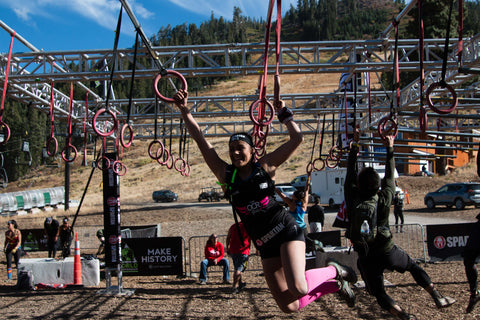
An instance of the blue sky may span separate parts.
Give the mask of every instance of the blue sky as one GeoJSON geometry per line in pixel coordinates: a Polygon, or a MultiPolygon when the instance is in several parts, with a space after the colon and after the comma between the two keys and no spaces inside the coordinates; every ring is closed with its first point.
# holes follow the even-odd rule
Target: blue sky
{"type": "MultiPolygon", "coordinates": [[[[114,31],[116,27],[120,6],[120,0],[0,0],[1,20],[36,48],[45,51],[56,51],[113,48],[114,38],[114,31]]],[[[243,15],[266,19],[269,0],[127,0],[142,28],[145,34],[149,37],[157,32],[162,26],[194,23],[198,25],[202,22],[209,19],[212,12],[217,19],[221,16],[230,21],[232,17],[234,6],[239,7],[243,15]]],[[[121,33],[119,41],[119,48],[132,47],[135,41],[134,28],[128,16],[124,10],[121,33]]],[[[8,52],[10,41],[10,34],[0,27],[0,52],[8,52]]],[[[15,39],[13,48],[14,52],[31,51],[15,39]]],[[[291,4],[296,5],[297,0],[282,0],[282,12],[289,9],[291,4]]]]}

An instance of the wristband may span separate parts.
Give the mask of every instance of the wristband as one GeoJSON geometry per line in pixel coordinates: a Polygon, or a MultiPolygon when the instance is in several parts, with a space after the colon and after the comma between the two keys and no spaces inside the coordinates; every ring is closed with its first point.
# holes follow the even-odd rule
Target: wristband
{"type": "Polygon", "coordinates": [[[293,120],[293,113],[289,108],[285,107],[282,107],[278,112],[278,117],[279,121],[283,124],[285,124],[290,121],[293,120]]]}

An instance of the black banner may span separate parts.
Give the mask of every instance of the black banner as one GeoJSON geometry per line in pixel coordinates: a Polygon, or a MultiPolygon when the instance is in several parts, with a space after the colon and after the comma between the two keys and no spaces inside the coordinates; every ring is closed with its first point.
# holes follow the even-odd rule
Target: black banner
{"type": "Polygon", "coordinates": [[[183,275],[183,262],[182,237],[161,237],[159,238],[130,238],[122,240],[122,269],[123,275],[183,275]]]}
{"type": "Polygon", "coordinates": [[[325,246],[340,246],[342,245],[341,240],[341,231],[339,230],[335,230],[331,231],[326,231],[315,233],[309,233],[308,236],[309,238],[317,240],[321,242],[325,246]]]}
{"type": "Polygon", "coordinates": [[[461,254],[463,252],[474,223],[461,223],[457,224],[433,225],[426,225],[427,237],[427,241],[428,253],[432,261],[449,261],[462,260],[461,254]]]}
{"type": "Polygon", "coordinates": [[[120,207],[119,176],[113,170],[113,164],[116,159],[116,153],[106,153],[102,159],[102,168],[109,168],[104,170],[103,171],[103,185],[104,207],[104,226],[105,248],[105,266],[111,268],[116,268],[121,262],[121,242],[120,219],[120,207]]]}
{"type": "Polygon", "coordinates": [[[44,229],[25,229],[21,230],[22,238],[22,250],[26,252],[41,251],[48,251],[47,242],[47,238],[45,234],[44,229]]]}

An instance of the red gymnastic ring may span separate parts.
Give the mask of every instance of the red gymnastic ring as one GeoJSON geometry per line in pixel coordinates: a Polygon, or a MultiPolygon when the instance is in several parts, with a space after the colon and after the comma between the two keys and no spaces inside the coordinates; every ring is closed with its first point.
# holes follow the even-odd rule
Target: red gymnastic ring
{"type": "Polygon", "coordinates": [[[56,138],[52,136],[47,140],[46,151],[48,155],[48,156],[53,157],[57,152],[58,146],[58,142],[56,138]],[[53,142],[53,149],[52,151],[50,150],[52,145],[53,142]]]}
{"type": "Polygon", "coordinates": [[[124,148],[129,148],[131,145],[133,141],[133,129],[131,125],[127,123],[125,123],[122,127],[120,135],[120,142],[124,148]],[[129,139],[127,142],[125,142],[124,137],[127,129],[128,129],[129,139]]]}
{"type": "Polygon", "coordinates": [[[76,159],[77,155],[77,150],[74,145],[69,144],[63,149],[61,154],[62,158],[64,161],[69,163],[74,161],[76,159]],[[69,158],[67,158],[66,153],[69,148],[73,154],[74,155],[69,158]]]}
{"type": "Polygon", "coordinates": [[[439,114],[447,114],[452,112],[456,107],[458,103],[458,100],[457,95],[453,87],[443,81],[439,81],[441,82],[437,82],[430,85],[426,92],[427,101],[430,108],[431,109],[435,112],[439,114]],[[439,87],[447,89],[451,94],[452,96],[452,102],[449,108],[445,109],[439,109],[435,107],[431,97],[431,95],[436,88],[438,88],[439,87]]]}
{"type": "Polygon", "coordinates": [[[115,113],[110,110],[104,109],[106,108],[102,108],[98,110],[94,116],[92,123],[93,128],[96,133],[100,136],[105,137],[107,137],[113,134],[116,130],[118,126],[117,118],[116,117],[115,113]],[[98,116],[99,116],[104,113],[109,113],[112,118],[113,122],[113,126],[112,130],[103,132],[99,131],[96,125],[98,116]]]}
{"type": "Polygon", "coordinates": [[[103,155],[101,159],[99,159],[101,160],[96,162],[98,168],[103,171],[107,170],[110,166],[111,162],[109,158],[104,155],[103,155]],[[105,166],[103,166],[103,160],[105,160],[105,166]]]}
{"type": "MultiPolygon", "coordinates": [[[[155,77],[154,84],[154,89],[156,94],[159,99],[165,102],[169,103],[173,103],[176,101],[172,98],[169,98],[165,97],[159,92],[158,87],[158,83],[161,78],[163,77],[162,73],[160,73],[155,77]]],[[[166,72],[164,72],[164,76],[169,74],[179,78],[182,84],[182,89],[186,92],[188,88],[187,83],[185,79],[182,74],[174,70],[166,70],[166,72]]]]}
{"type": "Polygon", "coordinates": [[[313,161],[313,168],[318,171],[322,171],[325,167],[325,161],[322,159],[318,158],[313,161]],[[316,163],[319,162],[319,164],[316,163]]]}
{"type": "Polygon", "coordinates": [[[160,159],[160,156],[161,158],[163,154],[166,149],[165,150],[163,143],[158,140],[153,140],[149,145],[148,149],[148,153],[151,159],[156,160],[160,159]],[[152,148],[154,144],[158,144],[160,145],[156,152],[155,151],[155,155],[153,154],[152,149],[152,148]],[[160,154],[159,152],[160,150],[160,154]]]}
{"type": "Polygon", "coordinates": [[[393,135],[395,138],[398,132],[398,126],[395,118],[392,118],[391,116],[387,116],[379,120],[377,131],[380,137],[385,141],[386,135],[393,135]]]}
{"type": "Polygon", "coordinates": [[[273,120],[274,114],[275,114],[273,106],[268,100],[264,99],[259,99],[252,103],[250,107],[249,114],[250,114],[250,118],[255,125],[261,126],[265,126],[270,124],[273,120]],[[256,119],[254,115],[255,111],[259,106],[262,101],[270,110],[270,116],[266,121],[265,118],[261,119],[256,119]]]}
{"type": "Polygon", "coordinates": [[[117,160],[113,162],[112,166],[112,170],[119,176],[123,176],[126,174],[127,170],[126,166],[120,161],[117,160]]]}

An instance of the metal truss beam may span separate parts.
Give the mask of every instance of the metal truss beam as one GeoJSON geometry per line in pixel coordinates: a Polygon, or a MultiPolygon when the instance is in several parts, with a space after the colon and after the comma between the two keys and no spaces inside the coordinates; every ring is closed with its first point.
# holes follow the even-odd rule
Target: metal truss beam
{"type": "MultiPolygon", "coordinates": [[[[377,121],[391,110],[392,93],[382,88],[368,90],[367,77],[381,78],[382,73],[393,71],[394,41],[389,39],[372,40],[305,42],[294,42],[282,43],[279,69],[281,74],[361,73],[362,83],[356,95],[358,120],[364,131],[374,130],[377,121]],[[357,54],[363,57],[360,62],[348,62],[357,54]]],[[[50,83],[74,82],[79,89],[88,92],[89,118],[93,117],[94,111],[105,106],[105,99],[90,89],[90,84],[95,81],[106,82],[110,76],[109,65],[112,60],[112,50],[88,50],[44,52],[27,43],[30,52],[13,53],[9,78],[8,94],[11,98],[30,104],[44,112],[49,112],[50,83]]],[[[258,76],[263,67],[263,43],[248,44],[225,44],[163,47],[153,47],[154,53],[166,68],[174,68],[188,79],[192,77],[213,77],[258,76]]],[[[249,106],[259,97],[253,95],[219,96],[190,97],[192,111],[196,116],[208,121],[201,121],[205,132],[214,135],[226,135],[240,128],[249,128],[248,117],[249,106]],[[231,123],[220,120],[229,118],[245,119],[231,123]]],[[[478,84],[460,87],[474,75],[459,73],[457,59],[458,39],[451,39],[447,67],[447,82],[453,86],[461,98],[457,108],[459,115],[448,115],[443,117],[429,113],[427,127],[438,127],[438,119],[441,119],[442,130],[448,131],[478,129],[480,125],[478,114],[478,84]]],[[[338,89],[331,92],[321,92],[309,94],[286,94],[281,96],[293,109],[304,133],[313,134],[318,126],[315,115],[328,114],[338,120],[345,110],[339,107],[345,95],[338,89]]],[[[130,117],[136,128],[135,136],[149,138],[154,131],[153,125],[155,101],[153,97],[134,97],[130,117]]],[[[401,90],[401,105],[397,107],[400,127],[418,130],[418,120],[415,115],[419,102],[418,79],[401,90]]],[[[425,62],[426,86],[439,80],[443,59],[444,39],[425,39],[425,62]]],[[[399,72],[418,72],[418,39],[399,39],[399,72]]],[[[463,59],[463,70],[477,68],[480,63],[480,34],[464,40],[463,59]]],[[[144,47],[139,52],[136,67],[136,79],[152,79],[159,72],[158,65],[144,47]]],[[[133,49],[118,49],[114,81],[130,81],[133,61],[133,49]]],[[[68,114],[68,95],[55,89],[55,117],[62,122],[68,114]]],[[[122,122],[127,119],[128,100],[112,98],[111,107],[122,122]]],[[[74,101],[73,121],[84,122],[86,100],[74,101]]],[[[164,105],[165,113],[158,118],[179,119],[179,113],[170,105],[164,105]]],[[[5,77],[7,54],[0,54],[0,80],[5,77]]],[[[272,134],[281,133],[285,130],[279,123],[273,122],[271,130],[272,134]]],[[[0,24],[8,33],[10,29],[0,19],[0,24]]],[[[179,124],[176,120],[174,130],[179,132],[179,124]]],[[[18,40],[25,44],[26,40],[17,35],[18,40]]],[[[353,98],[355,93],[348,93],[347,98],[353,98]]],[[[274,49],[271,45],[270,54],[274,55],[274,49]]],[[[353,109],[349,108],[346,113],[353,113],[353,109]]],[[[273,64],[268,71],[273,73],[273,64]]]]}

